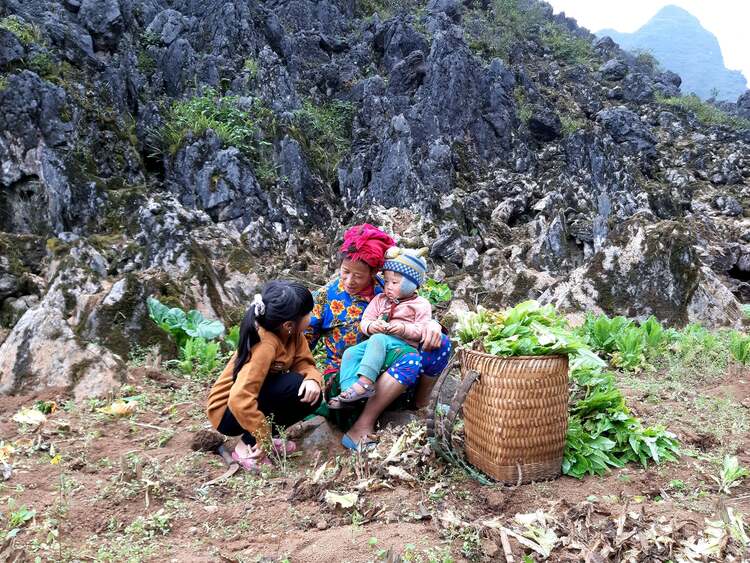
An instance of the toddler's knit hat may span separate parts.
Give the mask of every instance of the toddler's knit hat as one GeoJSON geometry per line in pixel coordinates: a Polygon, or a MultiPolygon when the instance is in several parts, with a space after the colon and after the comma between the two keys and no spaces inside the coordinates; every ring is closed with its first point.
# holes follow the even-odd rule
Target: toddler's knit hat
{"type": "Polygon", "coordinates": [[[397,247],[390,247],[386,253],[386,260],[383,267],[383,271],[392,271],[398,273],[418,287],[424,283],[427,266],[424,256],[428,256],[428,248],[422,248],[417,250],[405,249],[397,247]]]}

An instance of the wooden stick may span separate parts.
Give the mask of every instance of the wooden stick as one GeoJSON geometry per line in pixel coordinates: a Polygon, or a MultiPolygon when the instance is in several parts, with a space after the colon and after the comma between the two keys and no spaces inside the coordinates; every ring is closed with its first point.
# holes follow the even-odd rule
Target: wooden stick
{"type": "Polygon", "coordinates": [[[134,421],[130,421],[130,424],[155,430],[167,432],[173,432],[172,430],[165,428],[153,425],[146,423],[142,423],[134,421]]]}
{"type": "Polygon", "coordinates": [[[507,534],[504,530],[500,530],[501,541],[505,557],[507,563],[514,563],[514,557],[512,551],[507,534]]]}

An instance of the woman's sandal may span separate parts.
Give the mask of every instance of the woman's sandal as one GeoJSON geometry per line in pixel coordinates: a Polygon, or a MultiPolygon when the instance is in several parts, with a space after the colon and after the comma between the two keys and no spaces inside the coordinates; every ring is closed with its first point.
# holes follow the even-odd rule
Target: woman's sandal
{"type": "Polygon", "coordinates": [[[337,410],[356,402],[374,396],[376,392],[374,384],[369,383],[365,383],[359,380],[345,391],[330,400],[328,404],[329,409],[337,410]],[[359,385],[364,391],[358,394],[354,389],[354,385],[359,385]]]}
{"type": "Polygon", "coordinates": [[[356,442],[346,433],[342,436],[341,445],[350,450],[355,451],[368,451],[373,449],[377,446],[378,442],[370,438],[371,435],[369,435],[363,440],[356,442]]]}

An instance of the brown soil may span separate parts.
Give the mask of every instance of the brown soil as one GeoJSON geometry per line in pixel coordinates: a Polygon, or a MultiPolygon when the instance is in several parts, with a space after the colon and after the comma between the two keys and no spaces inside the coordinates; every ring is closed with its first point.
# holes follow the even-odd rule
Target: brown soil
{"type": "MultiPolygon", "coordinates": [[[[275,469],[262,477],[241,471],[208,488],[201,485],[224,474],[226,466],[218,455],[203,451],[215,447],[211,434],[195,434],[208,428],[202,411],[208,384],[189,381],[165,372],[131,369],[128,394],[140,398],[134,415],[123,419],[97,412],[102,403],[73,404],[61,390],[14,397],[0,397],[0,437],[15,448],[9,459],[14,471],[9,481],[0,481],[0,530],[10,530],[10,514],[22,507],[35,510],[35,517],[19,527],[15,540],[0,546],[0,561],[14,553],[27,560],[176,561],[278,561],[286,559],[297,562],[398,560],[399,554],[412,561],[505,560],[499,538],[486,530],[475,536],[445,524],[446,514],[455,514],[464,522],[479,522],[497,517],[510,525],[515,514],[543,510],[555,515],[589,509],[591,521],[613,519],[631,509],[655,521],[662,515],[696,533],[715,512],[720,496],[710,476],[717,474],[716,462],[726,452],[737,453],[743,466],[750,466],[750,424],[734,435],[713,429],[710,414],[695,411],[694,403],[676,400],[652,404],[637,401],[638,393],[629,389],[630,403],[646,423],[663,421],[666,412],[689,454],[677,462],[645,469],[632,465],[602,477],[568,478],[516,487],[483,486],[431,456],[406,468],[412,472],[433,467],[433,476],[414,483],[375,478],[383,487],[361,494],[355,508],[333,508],[324,501],[325,491],[313,485],[299,486],[324,459],[305,451],[291,457],[285,471],[275,469]],[[54,400],[59,408],[40,429],[25,429],[11,419],[18,409],[41,400],[54,400]]],[[[750,380],[731,372],[724,381],[694,392],[726,399],[733,416],[750,418],[741,404],[750,391],[750,380]]],[[[750,483],[743,482],[721,501],[739,510],[750,511],[750,483]]],[[[517,560],[527,551],[511,537],[510,544],[517,560]]],[[[352,479],[342,480],[336,492],[351,491],[352,479]]],[[[341,464],[346,465],[351,455],[340,449],[341,464]]],[[[572,559],[553,551],[550,561],[572,559]]]]}

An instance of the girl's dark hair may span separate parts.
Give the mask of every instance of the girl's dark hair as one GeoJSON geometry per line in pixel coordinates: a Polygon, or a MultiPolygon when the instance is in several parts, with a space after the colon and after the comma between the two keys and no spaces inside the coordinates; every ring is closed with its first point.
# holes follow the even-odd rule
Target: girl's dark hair
{"type": "Polygon", "coordinates": [[[261,315],[256,316],[255,305],[251,305],[245,315],[240,327],[240,333],[238,347],[233,372],[235,379],[244,364],[250,359],[252,347],[261,340],[257,328],[259,326],[271,332],[277,332],[283,323],[289,321],[297,322],[313,310],[314,302],[312,295],[306,287],[299,283],[283,280],[275,280],[267,283],[263,288],[261,294],[265,310],[261,315]]]}

